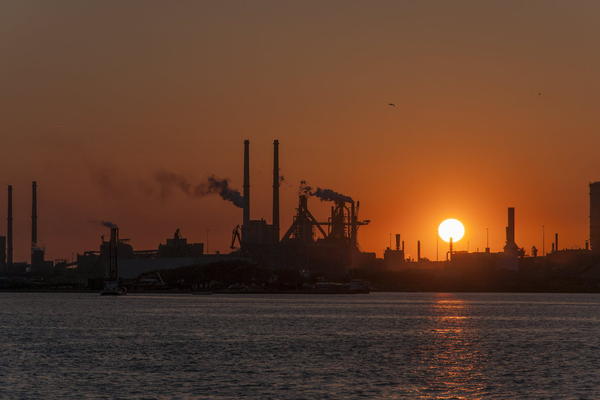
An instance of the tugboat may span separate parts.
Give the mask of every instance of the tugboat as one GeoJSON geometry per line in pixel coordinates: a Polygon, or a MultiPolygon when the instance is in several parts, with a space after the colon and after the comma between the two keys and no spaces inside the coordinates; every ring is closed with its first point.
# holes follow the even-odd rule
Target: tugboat
{"type": "Polygon", "coordinates": [[[119,242],[119,231],[117,226],[111,223],[106,222],[103,224],[110,228],[110,238],[106,260],[106,276],[103,289],[99,294],[103,296],[112,296],[125,295],[128,291],[123,287],[119,287],[118,259],[118,255],[117,251],[119,242]]]}
{"type": "Polygon", "coordinates": [[[105,281],[103,290],[101,291],[100,295],[105,296],[113,296],[126,295],[127,291],[125,287],[119,287],[118,282],[119,281],[107,281],[109,280],[105,281]]]}

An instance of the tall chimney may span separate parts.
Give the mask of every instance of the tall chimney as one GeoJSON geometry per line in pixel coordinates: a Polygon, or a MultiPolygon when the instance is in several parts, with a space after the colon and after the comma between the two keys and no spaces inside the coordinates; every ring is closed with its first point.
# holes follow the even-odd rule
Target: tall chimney
{"type": "Polygon", "coordinates": [[[399,251],[400,249],[400,242],[401,244],[400,238],[400,234],[396,234],[395,237],[395,243],[396,251],[399,251]]]}
{"type": "Polygon", "coordinates": [[[600,182],[594,182],[589,184],[590,190],[590,236],[590,244],[592,252],[596,255],[600,254],[600,182]]]}
{"type": "Polygon", "coordinates": [[[555,251],[559,251],[559,234],[557,233],[555,233],[555,251]]]}
{"type": "Polygon", "coordinates": [[[279,141],[275,139],[273,143],[274,147],[273,170],[273,210],[272,223],[273,227],[274,243],[278,243],[280,236],[280,229],[279,196],[280,177],[279,174],[279,141]]]}
{"type": "Polygon", "coordinates": [[[249,156],[249,140],[244,140],[244,173],[243,194],[244,198],[243,217],[243,231],[248,228],[249,223],[250,219],[250,179],[249,156]]]}
{"type": "Polygon", "coordinates": [[[31,244],[32,248],[36,248],[38,240],[37,239],[37,182],[33,180],[32,185],[32,213],[31,240],[31,244]]]}
{"type": "Polygon", "coordinates": [[[515,207],[508,207],[508,225],[506,228],[506,242],[504,248],[504,252],[514,254],[519,251],[515,241],[515,207]]]}
{"type": "Polygon", "coordinates": [[[421,243],[419,239],[417,242],[417,261],[420,261],[421,259],[421,243]]]}
{"type": "Polygon", "coordinates": [[[8,206],[7,229],[7,264],[12,266],[13,262],[13,189],[12,185],[8,185],[8,206]]]}
{"type": "Polygon", "coordinates": [[[119,236],[119,228],[113,225],[110,229],[110,239],[108,248],[106,276],[106,279],[110,281],[118,281],[119,277],[118,264],[118,258],[119,236]]]}
{"type": "Polygon", "coordinates": [[[508,210],[508,218],[507,237],[506,239],[509,244],[515,243],[515,210],[513,207],[509,207],[508,210]]]}

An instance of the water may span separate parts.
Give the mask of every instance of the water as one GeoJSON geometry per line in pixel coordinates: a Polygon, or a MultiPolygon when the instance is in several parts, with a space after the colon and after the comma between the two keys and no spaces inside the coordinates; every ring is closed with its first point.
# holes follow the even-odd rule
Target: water
{"type": "Polygon", "coordinates": [[[329,399],[376,398],[392,399],[553,398],[600,398],[600,294],[433,294],[381,293],[366,295],[274,295],[252,296],[130,295],[122,297],[101,297],[95,294],[50,294],[0,293],[0,399],[82,399],[86,398],[183,399],[329,399]]]}

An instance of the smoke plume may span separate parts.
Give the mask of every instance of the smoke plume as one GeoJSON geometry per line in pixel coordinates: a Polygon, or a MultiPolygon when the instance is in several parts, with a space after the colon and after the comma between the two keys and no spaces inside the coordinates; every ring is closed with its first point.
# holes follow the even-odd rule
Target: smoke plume
{"type": "Polygon", "coordinates": [[[172,193],[174,189],[178,189],[187,195],[192,196],[192,185],[188,182],[186,178],[181,175],[171,172],[162,170],[155,173],[154,177],[160,188],[160,197],[164,200],[168,198],[172,193]]]}
{"type": "Polygon", "coordinates": [[[236,206],[243,209],[244,203],[244,199],[240,192],[236,190],[229,187],[229,179],[219,179],[214,176],[208,177],[208,193],[217,193],[225,200],[232,202],[236,206]]]}
{"type": "Polygon", "coordinates": [[[160,187],[160,196],[164,199],[168,198],[172,193],[174,189],[178,190],[191,197],[199,198],[211,194],[218,194],[221,198],[230,202],[237,207],[242,208],[244,204],[244,200],[242,195],[238,190],[232,189],[229,185],[229,178],[221,179],[213,175],[208,178],[206,182],[198,184],[192,184],[182,175],[163,170],[156,173],[154,178],[160,187]]]}
{"type": "Polygon", "coordinates": [[[318,187],[314,189],[305,181],[301,181],[300,188],[301,193],[319,198],[322,201],[327,201],[342,202],[351,203],[354,201],[351,197],[341,194],[330,189],[325,189],[318,187]]]}

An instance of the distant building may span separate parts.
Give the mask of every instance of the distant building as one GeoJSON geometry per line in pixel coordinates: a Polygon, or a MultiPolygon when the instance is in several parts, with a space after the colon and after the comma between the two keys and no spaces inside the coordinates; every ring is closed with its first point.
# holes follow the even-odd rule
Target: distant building
{"type": "Polygon", "coordinates": [[[405,256],[404,245],[401,246],[400,234],[395,234],[395,240],[396,242],[395,249],[387,248],[384,253],[384,267],[391,269],[405,268],[405,256]]]}
{"type": "Polygon", "coordinates": [[[394,250],[394,249],[387,248],[384,252],[384,260],[383,262],[385,267],[389,269],[395,269],[402,268],[405,263],[405,257],[404,250],[398,249],[394,250]]]}
{"type": "Polygon", "coordinates": [[[174,234],[173,238],[169,238],[166,240],[166,244],[159,244],[158,253],[159,258],[170,257],[198,257],[203,255],[204,251],[204,243],[187,243],[187,239],[182,237],[179,229],[177,229],[174,234]]]}
{"type": "MultiPolygon", "coordinates": [[[[119,278],[132,279],[145,273],[165,269],[170,269],[187,266],[204,264],[230,258],[230,256],[212,255],[204,255],[204,243],[188,243],[187,239],[182,236],[178,228],[172,238],[168,238],[164,244],[160,244],[156,250],[135,250],[127,239],[120,239],[117,248],[117,257],[119,265],[119,278]]],[[[91,278],[103,278],[110,246],[110,242],[102,239],[99,251],[87,251],[77,257],[78,272],[91,278]]]]}
{"type": "Polygon", "coordinates": [[[52,272],[53,267],[54,265],[53,261],[45,261],[45,253],[44,249],[36,246],[32,248],[31,255],[31,272],[38,274],[46,274],[52,272]]]}

